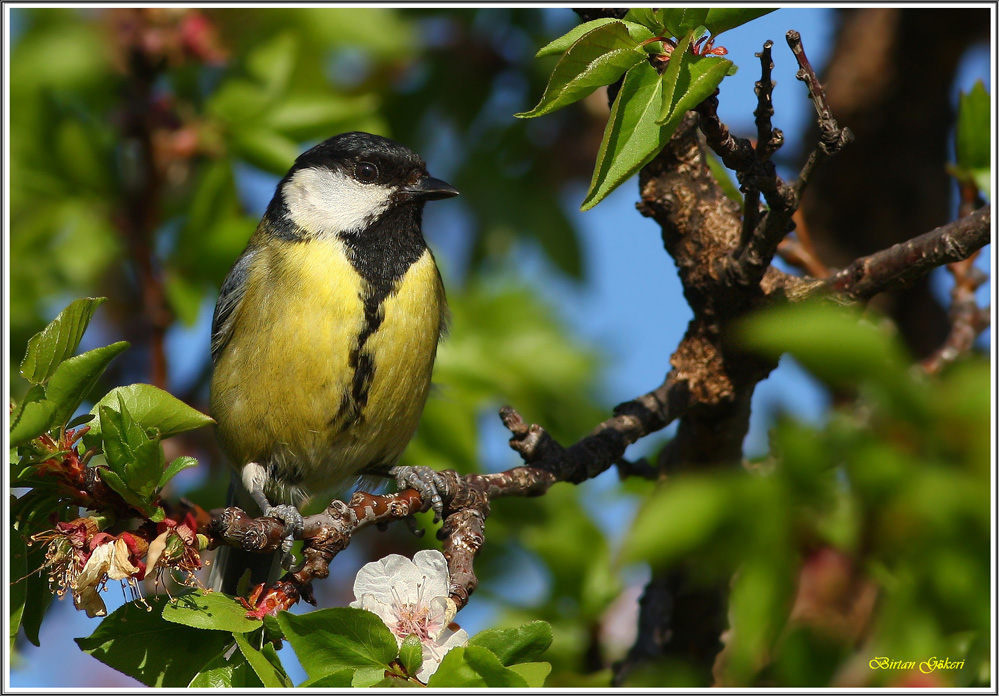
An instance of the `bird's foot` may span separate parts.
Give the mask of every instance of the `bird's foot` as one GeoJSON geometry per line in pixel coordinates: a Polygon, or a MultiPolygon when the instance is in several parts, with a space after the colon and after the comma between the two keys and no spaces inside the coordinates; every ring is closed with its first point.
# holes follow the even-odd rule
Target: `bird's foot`
{"type": "Polygon", "coordinates": [[[286,532],[281,542],[282,560],[282,567],[288,570],[293,570],[296,564],[296,559],[291,550],[294,542],[304,529],[304,518],[296,507],[292,505],[282,504],[275,506],[269,506],[264,511],[264,516],[271,517],[281,520],[285,525],[286,532]]]}
{"type": "Polygon", "coordinates": [[[447,491],[447,482],[436,470],[425,466],[394,466],[387,472],[394,477],[399,489],[413,488],[420,494],[424,501],[429,500],[435,514],[434,523],[439,522],[443,515],[443,503],[440,491],[447,491]]]}

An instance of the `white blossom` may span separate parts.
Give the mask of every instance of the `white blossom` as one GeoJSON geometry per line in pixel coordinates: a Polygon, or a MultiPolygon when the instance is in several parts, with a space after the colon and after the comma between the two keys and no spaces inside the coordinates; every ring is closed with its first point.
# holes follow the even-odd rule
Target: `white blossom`
{"type": "Polygon", "coordinates": [[[467,633],[451,622],[457,610],[456,604],[448,595],[449,575],[444,555],[437,550],[420,550],[412,560],[400,555],[393,554],[364,566],[358,573],[354,585],[355,601],[348,606],[370,611],[378,615],[394,634],[399,646],[408,635],[417,635],[423,646],[423,663],[415,676],[425,683],[436,670],[445,654],[452,648],[465,645],[469,639],[467,633]]]}

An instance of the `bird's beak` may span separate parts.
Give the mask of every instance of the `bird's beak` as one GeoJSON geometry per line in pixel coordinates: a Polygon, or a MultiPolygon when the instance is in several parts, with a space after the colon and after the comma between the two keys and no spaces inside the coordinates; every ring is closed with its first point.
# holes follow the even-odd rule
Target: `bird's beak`
{"type": "Polygon", "coordinates": [[[408,197],[415,200],[435,200],[447,198],[459,195],[458,190],[442,180],[427,176],[415,184],[405,187],[401,192],[408,197]]]}

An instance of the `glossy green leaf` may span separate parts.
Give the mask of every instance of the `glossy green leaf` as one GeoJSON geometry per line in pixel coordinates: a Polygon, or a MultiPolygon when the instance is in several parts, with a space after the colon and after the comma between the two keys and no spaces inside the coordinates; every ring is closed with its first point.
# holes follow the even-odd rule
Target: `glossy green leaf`
{"type": "Polygon", "coordinates": [[[181,456],[172,461],[164,470],[157,486],[161,488],[167,484],[176,474],[185,469],[193,467],[198,465],[198,461],[194,457],[186,456],[181,456]]]}
{"type": "Polygon", "coordinates": [[[490,687],[525,688],[528,684],[518,673],[503,665],[492,651],[485,648],[474,646],[453,648],[445,656],[438,668],[428,681],[428,688],[467,688],[490,687]]]}
{"type": "Polygon", "coordinates": [[[688,49],[693,39],[693,34],[688,32],[679,39],[672,53],[666,68],[662,75],[663,89],[662,101],[657,121],[661,125],[674,110],[675,106],[683,95],[686,87],[684,78],[687,74],[684,69],[693,57],[688,49]]]}
{"type": "Polygon", "coordinates": [[[544,687],[546,679],[552,670],[552,665],[547,662],[529,662],[509,665],[509,669],[521,677],[526,682],[528,687],[533,688],[540,688],[544,687]]]}
{"type": "Polygon", "coordinates": [[[663,77],[665,83],[662,109],[657,122],[666,127],[671,136],[685,114],[710,96],[729,72],[733,62],[723,58],[695,56],[685,51],[682,58],[676,65],[676,72],[672,70],[682,43],[673,54],[668,68],[663,77]]]}
{"type": "Polygon", "coordinates": [[[237,634],[246,633],[260,628],[262,622],[246,617],[246,608],[237,601],[221,593],[192,592],[174,597],[176,601],[165,605],[161,614],[165,620],[199,629],[227,631],[237,634]]]}
{"type": "Polygon", "coordinates": [[[395,659],[398,651],[396,639],[377,615],[360,609],[342,607],[314,611],[301,616],[282,611],[278,616],[278,621],[285,635],[310,678],[314,679],[343,669],[376,668],[387,669],[391,661],[395,659]]]}
{"type": "Polygon", "coordinates": [[[702,22],[713,37],[723,32],[754,20],[767,14],[774,12],[778,8],[749,8],[726,7],[722,8],[709,8],[702,22]]]}
{"type": "Polygon", "coordinates": [[[34,384],[43,383],[53,375],[59,364],[74,354],[98,306],[107,300],[105,298],[81,298],[72,302],[44,329],[29,340],[25,355],[20,366],[20,374],[34,384]]]}
{"type": "Polygon", "coordinates": [[[128,342],[122,341],[86,352],[61,362],[45,386],[46,400],[56,405],[52,418],[54,426],[62,425],[70,419],[104,372],[111,361],[129,347],[128,342]]]}
{"type": "Polygon", "coordinates": [[[624,23],[609,23],[595,28],[577,40],[559,61],[552,74],[541,101],[532,111],[515,114],[518,118],[529,118],[541,116],[587,96],[599,87],[616,82],[629,68],[646,60],[645,53],[638,48],[638,43],[629,33],[624,23]]]}
{"type": "Polygon", "coordinates": [[[239,633],[233,633],[234,638],[239,650],[250,665],[258,678],[266,688],[291,688],[293,684],[285,672],[275,664],[276,658],[273,645],[268,644],[260,651],[251,646],[245,637],[239,633]],[[267,657],[267,652],[271,653],[271,658],[267,657]]]}
{"type": "Polygon", "coordinates": [[[639,43],[654,36],[650,30],[640,22],[605,17],[592,20],[579,25],[560,37],[549,43],[537,52],[536,57],[540,57],[564,53],[580,38],[596,28],[613,23],[619,23],[623,25],[634,40],[639,43]]]}
{"type": "Polygon", "coordinates": [[[665,142],[656,120],[661,108],[663,82],[654,68],[647,63],[640,63],[627,73],[619,93],[613,105],[599,150],[592,180],[581,209],[588,210],[597,204],[626,179],[630,177],[655,156],[665,142]]]}
{"type": "Polygon", "coordinates": [[[89,637],[74,639],[83,651],[111,667],[131,676],[147,686],[160,687],[186,687],[199,672],[231,643],[232,635],[224,631],[206,631],[166,621],[161,616],[162,609],[170,601],[164,596],[152,596],[144,600],[153,610],[135,602],[127,603],[105,618],[89,637]]]}
{"type": "Polygon", "coordinates": [[[399,649],[399,660],[407,674],[411,675],[415,675],[421,666],[423,657],[423,646],[418,636],[411,634],[404,639],[402,644],[399,649]]]}
{"type": "Polygon", "coordinates": [[[552,643],[553,637],[551,626],[546,621],[533,621],[522,626],[509,629],[481,631],[469,640],[469,645],[486,648],[495,654],[503,665],[508,666],[519,663],[532,662],[542,656],[552,643]]]}
{"type": "Polygon", "coordinates": [[[351,687],[355,672],[355,668],[339,669],[314,679],[308,679],[297,686],[300,688],[347,688],[351,687]]]}
{"type": "Polygon", "coordinates": [[[54,415],[57,409],[57,404],[45,398],[45,389],[39,385],[35,385],[29,390],[21,401],[10,414],[10,443],[14,446],[22,444],[46,432],[51,428],[56,426],[54,415]]]}
{"type": "Polygon", "coordinates": [[[708,8],[694,7],[681,8],[672,7],[661,9],[661,16],[663,23],[672,36],[678,38],[705,24],[705,19],[709,12],[708,8]]]}
{"type": "Polygon", "coordinates": [[[662,17],[663,13],[663,9],[645,8],[630,8],[624,18],[624,21],[628,21],[636,23],[649,29],[653,35],[659,35],[665,28],[662,17]]]}
{"type": "Polygon", "coordinates": [[[148,432],[153,431],[162,439],[180,433],[208,425],[214,422],[210,417],[191,407],[167,392],[152,385],[139,383],[111,389],[90,411],[99,417],[91,421],[91,430],[85,437],[85,442],[90,446],[97,441],[103,427],[99,415],[101,407],[105,406],[117,412],[119,403],[124,403],[135,422],[148,432]]]}
{"type": "Polygon", "coordinates": [[[227,656],[227,652],[218,655],[203,667],[194,677],[188,685],[189,688],[209,689],[228,688],[248,688],[257,689],[265,686],[242,653],[238,650],[227,656]]]}
{"type": "Polygon", "coordinates": [[[142,427],[134,421],[124,404],[120,401],[118,411],[105,406],[100,406],[100,414],[103,425],[103,449],[106,460],[112,472],[140,499],[148,502],[157,489],[164,467],[164,454],[158,439],[150,439],[142,427]]]}

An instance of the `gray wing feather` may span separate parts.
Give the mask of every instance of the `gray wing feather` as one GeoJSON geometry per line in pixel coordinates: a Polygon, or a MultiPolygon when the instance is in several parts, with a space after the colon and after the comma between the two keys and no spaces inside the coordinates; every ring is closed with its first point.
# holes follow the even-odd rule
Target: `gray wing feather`
{"type": "Polygon", "coordinates": [[[234,315],[235,311],[245,294],[248,275],[250,266],[258,250],[255,246],[246,249],[236,261],[222,284],[213,317],[211,336],[211,353],[213,362],[217,361],[220,354],[232,334],[234,315]]]}

